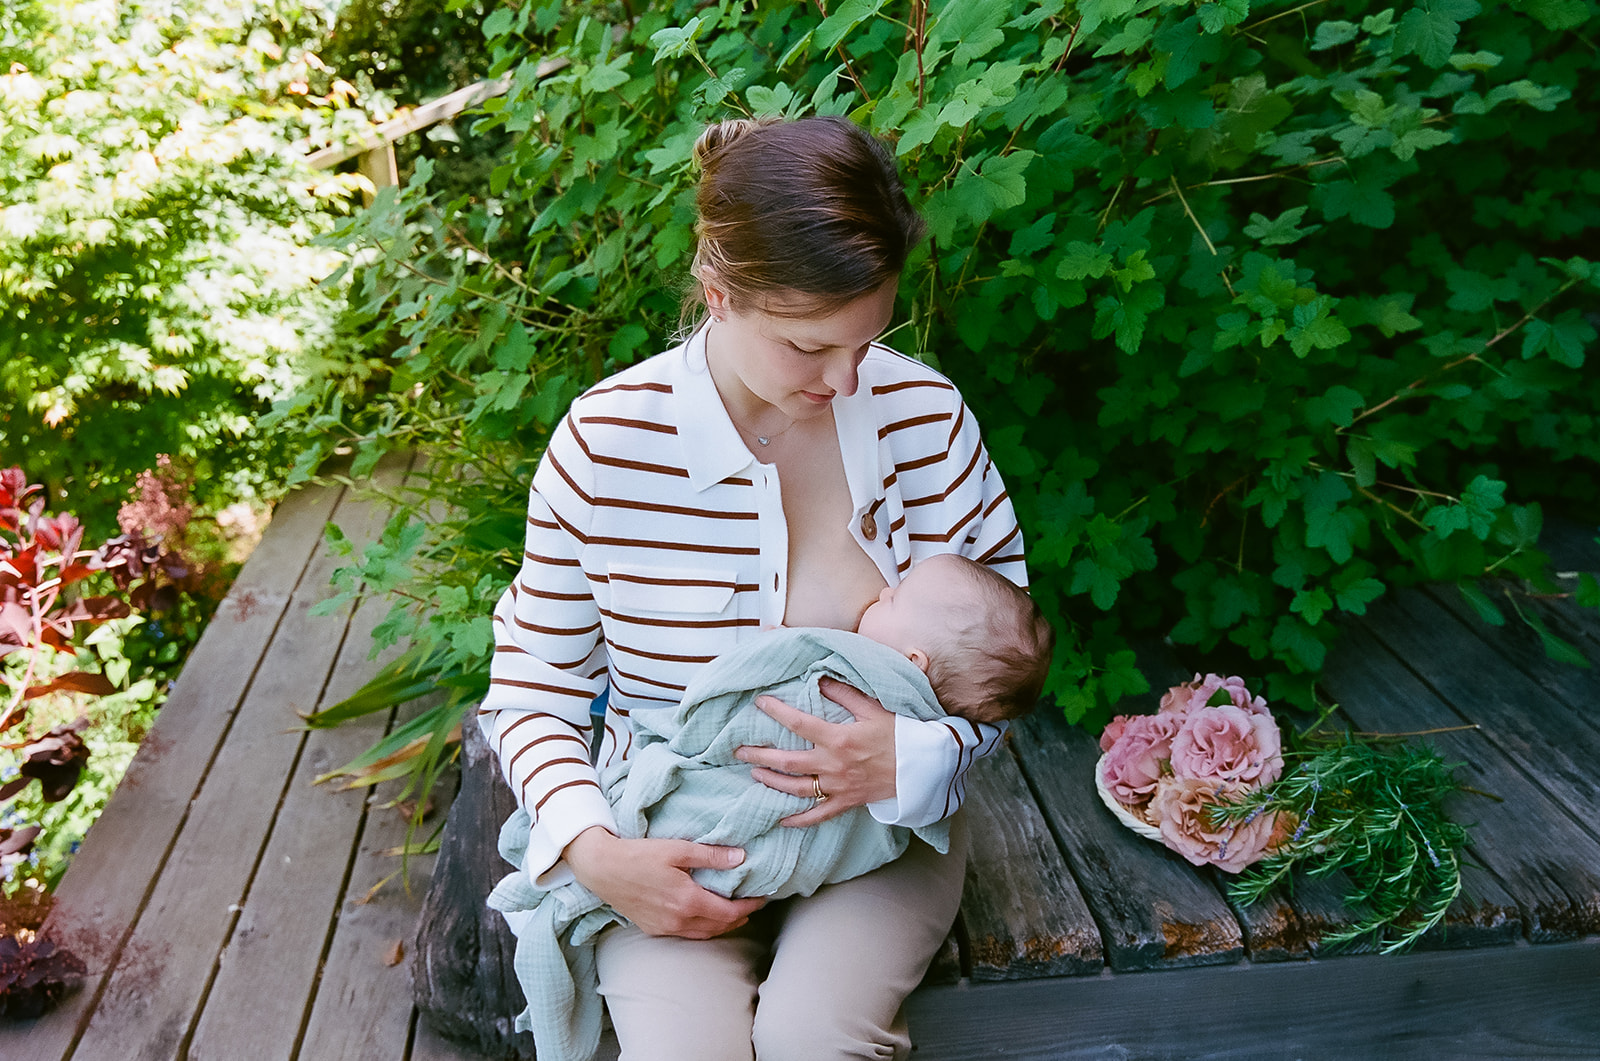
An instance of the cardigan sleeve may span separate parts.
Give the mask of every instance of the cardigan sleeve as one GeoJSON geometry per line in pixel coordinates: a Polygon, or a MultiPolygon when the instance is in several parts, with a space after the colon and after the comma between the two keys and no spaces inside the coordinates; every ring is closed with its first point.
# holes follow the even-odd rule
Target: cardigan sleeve
{"type": "MultiPolygon", "coordinates": [[[[1021,532],[1006,488],[983,443],[976,420],[957,394],[943,425],[943,459],[934,464],[897,473],[904,491],[902,503],[914,559],[951,551],[985,564],[1025,589],[1028,583],[1021,532]]],[[[974,761],[997,747],[1004,729],[955,717],[929,722],[901,717],[896,718],[896,797],[868,805],[869,812],[881,823],[917,828],[950,816],[964,801],[966,773],[974,761]]]]}
{"type": "Polygon", "coordinates": [[[558,883],[563,875],[545,877],[571,839],[595,824],[615,831],[615,820],[590,759],[590,705],[605,686],[606,656],[598,608],[580,560],[592,507],[592,471],[569,416],[558,427],[535,474],[529,500],[523,557],[519,572],[493,612],[495,652],[491,665],[489,690],[479,710],[479,722],[506,781],[533,822],[525,869],[542,886],[558,883]]]}

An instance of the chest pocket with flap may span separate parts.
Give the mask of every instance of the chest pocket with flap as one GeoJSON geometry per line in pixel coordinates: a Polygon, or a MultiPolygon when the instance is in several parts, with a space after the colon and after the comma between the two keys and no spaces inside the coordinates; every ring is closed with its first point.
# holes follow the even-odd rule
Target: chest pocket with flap
{"type": "Polygon", "coordinates": [[[720,614],[728,608],[736,590],[736,572],[729,570],[652,567],[612,564],[608,568],[612,612],[620,617],[700,614],[706,616],[720,614]]]}

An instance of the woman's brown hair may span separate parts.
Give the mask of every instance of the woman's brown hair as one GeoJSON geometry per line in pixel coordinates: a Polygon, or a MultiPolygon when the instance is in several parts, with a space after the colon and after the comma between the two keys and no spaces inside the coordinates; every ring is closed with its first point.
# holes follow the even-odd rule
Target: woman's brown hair
{"type": "Polygon", "coordinates": [[[771,313],[796,312],[796,306],[775,305],[773,296],[799,294],[806,304],[800,312],[832,311],[898,277],[910,252],[925,232],[925,223],[909,203],[891,151],[879,141],[843,117],[813,117],[795,120],[729,120],[708,127],[697,142],[693,155],[701,171],[697,194],[697,246],[691,290],[685,295],[684,318],[693,319],[705,305],[704,279],[709,273],[728,294],[735,308],[757,307],[771,313]]]}

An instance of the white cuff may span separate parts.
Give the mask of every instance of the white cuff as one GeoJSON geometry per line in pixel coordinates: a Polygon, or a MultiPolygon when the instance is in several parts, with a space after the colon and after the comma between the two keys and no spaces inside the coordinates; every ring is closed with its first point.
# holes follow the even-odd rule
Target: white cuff
{"type": "Polygon", "coordinates": [[[575,879],[562,857],[565,847],[578,835],[590,827],[600,826],[615,834],[619,829],[609,803],[596,787],[584,785],[557,794],[546,807],[540,821],[532,826],[523,868],[531,883],[540,889],[551,889],[575,879]]]}
{"type": "Polygon", "coordinates": [[[896,796],[866,805],[874,819],[883,824],[917,828],[942,820],[957,808],[954,782],[961,751],[948,726],[938,721],[921,721],[898,714],[895,720],[896,796]]]}

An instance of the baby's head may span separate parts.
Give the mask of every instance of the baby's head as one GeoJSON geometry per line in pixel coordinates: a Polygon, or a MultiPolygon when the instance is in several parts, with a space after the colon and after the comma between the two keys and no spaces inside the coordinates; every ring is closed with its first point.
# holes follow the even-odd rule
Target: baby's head
{"type": "Polygon", "coordinates": [[[856,631],[902,653],[926,672],[937,698],[948,713],[975,721],[992,723],[1025,715],[1036,703],[1048,670],[1054,641],[1053,630],[1027,593],[988,567],[954,554],[939,554],[920,562],[894,587],[886,589],[864,613],[856,631]]]}

